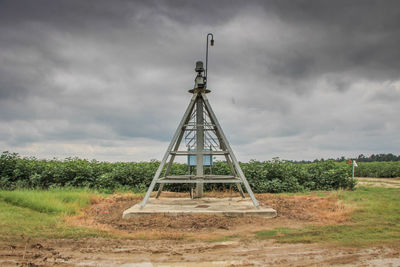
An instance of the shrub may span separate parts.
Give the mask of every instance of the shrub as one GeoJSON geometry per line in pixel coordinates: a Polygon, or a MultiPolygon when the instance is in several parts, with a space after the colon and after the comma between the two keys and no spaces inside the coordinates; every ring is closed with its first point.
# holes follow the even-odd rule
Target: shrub
{"type": "MultiPolygon", "coordinates": [[[[123,188],[131,188],[141,192],[148,187],[160,163],[158,161],[142,162],[117,163],[99,162],[95,160],[90,161],[77,158],[68,158],[64,160],[39,160],[35,158],[24,158],[15,153],[3,152],[0,158],[0,189],[31,188],[39,188],[43,189],[65,187],[84,187],[98,189],[102,191],[110,192],[123,188]]],[[[305,164],[296,164],[280,160],[276,158],[271,161],[262,162],[253,160],[247,163],[239,163],[254,192],[258,193],[267,192],[277,193],[282,192],[296,192],[306,190],[314,190],[353,189],[356,183],[350,178],[351,166],[331,161],[317,162],[305,164]]],[[[211,169],[206,168],[206,172],[221,175],[230,174],[228,163],[221,161],[216,161],[211,169]]],[[[171,168],[171,174],[180,175],[188,173],[188,168],[186,164],[174,163],[171,168]]],[[[166,185],[165,189],[173,191],[188,191],[189,187],[186,183],[166,185]]],[[[206,184],[204,189],[223,189],[227,185],[215,184],[206,184]]],[[[394,175],[399,168],[389,168],[381,174],[394,175]]]]}

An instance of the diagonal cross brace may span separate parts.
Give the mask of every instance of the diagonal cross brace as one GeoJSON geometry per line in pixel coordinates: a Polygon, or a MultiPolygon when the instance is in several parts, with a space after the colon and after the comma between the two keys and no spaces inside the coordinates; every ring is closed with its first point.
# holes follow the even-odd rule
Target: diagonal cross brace
{"type": "MultiPolygon", "coordinates": [[[[223,150],[227,150],[226,158],[232,172],[236,172],[244,185],[255,207],[259,209],[259,204],[255,197],[247,180],[239,164],[217,119],[205,94],[201,92],[195,92],[174,135],[162,160],[155,174],[143,200],[140,205],[142,209],[146,204],[157,182],[159,182],[160,176],[170,154],[171,156],[168,166],[169,168],[175,157],[175,153],[178,149],[180,142],[183,137],[186,125],[190,121],[192,112],[199,97],[202,100],[204,108],[207,112],[211,121],[215,128],[215,131],[222,144],[223,150]],[[231,158],[229,160],[228,154],[231,158]]],[[[163,183],[161,183],[157,196],[161,193],[163,183]]],[[[239,191],[243,194],[239,183],[238,185],[239,191]]]]}
{"type": "Polygon", "coordinates": [[[140,208],[143,208],[146,204],[149,198],[151,193],[154,189],[156,183],[159,178],[168,157],[181,132],[183,132],[183,128],[186,123],[186,122],[190,117],[190,115],[194,107],[196,99],[198,94],[196,93],[197,94],[193,94],[191,101],[188,106],[180,123],[176,131],[160,164],[148,189],[144,198],[140,205],[140,208]]]}
{"type": "Polygon", "coordinates": [[[247,180],[237,160],[221,127],[217,119],[215,114],[212,109],[207,97],[206,97],[205,93],[202,93],[201,95],[203,99],[205,106],[206,109],[209,114],[212,121],[215,125],[223,142],[227,149],[237,171],[252,201],[255,207],[259,208],[259,204],[255,197],[247,180]]]}

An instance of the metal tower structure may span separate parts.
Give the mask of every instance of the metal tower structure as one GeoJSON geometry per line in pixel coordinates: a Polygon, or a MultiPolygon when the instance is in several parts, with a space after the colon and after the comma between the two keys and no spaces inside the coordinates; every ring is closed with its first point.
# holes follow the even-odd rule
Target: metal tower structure
{"type": "Polygon", "coordinates": [[[236,185],[242,197],[245,198],[241,185],[243,184],[255,207],[260,207],[226,137],[206,96],[210,91],[207,87],[207,77],[209,37],[211,37],[211,46],[215,45],[213,36],[210,32],[207,36],[206,53],[206,68],[204,69],[202,61],[197,61],[195,70],[197,73],[194,88],[188,91],[192,94],[191,100],[165,153],[143,200],[140,205],[141,209],[145,206],[156,185],[160,184],[155,198],[159,198],[165,184],[190,184],[190,196],[200,198],[203,196],[203,187],[204,183],[228,183],[236,185]],[[205,166],[212,166],[212,157],[217,155],[224,156],[230,170],[231,175],[219,175],[205,174],[205,166]],[[195,164],[195,174],[190,171],[188,175],[170,175],[172,165],[176,156],[187,156],[189,169],[195,164]],[[185,141],[186,150],[182,150],[182,139],[185,141]],[[197,185],[194,193],[193,191],[193,185],[197,185]]]}

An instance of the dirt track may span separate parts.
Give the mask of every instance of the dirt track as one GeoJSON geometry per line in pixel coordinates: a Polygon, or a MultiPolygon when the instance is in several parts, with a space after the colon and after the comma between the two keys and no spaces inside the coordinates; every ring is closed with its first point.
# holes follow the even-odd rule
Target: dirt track
{"type": "MultiPolygon", "coordinates": [[[[268,194],[260,194],[256,196],[261,203],[271,206],[278,211],[278,217],[273,219],[253,218],[232,218],[208,216],[188,216],[178,217],[158,216],[130,219],[121,219],[121,213],[127,208],[140,201],[139,197],[128,195],[119,195],[104,199],[96,199],[90,207],[81,215],[66,219],[69,224],[101,229],[122,237],[117,239],[92,238],[73,240],[46,240],[22,243],[0,243],[0,266],[13,266],[17,264],[46,266],[55,264],[63,266],[193,266],[278,266],[343,265],[378,266],[385,265],[400,266],[400,261],[398,248],[380,247],[361,249],[341,248],[318,244],[279,244],[272,241],[254,239],[254,232],[277,227],[301,227],[307,224],[331,224],[346,223],[350,209],[346,207],[333,196],[328,197],[310,196],[283,196],[268,194]],[[223,241],[225,236],[231,236],[230,241],[223,241]]],[[[165,193],[164,197],[188,196],[184,194],[165,193]]],[[[219,194],[212,197],[225,196],[219,194]]]]}
{"type": "Polygon", "coordinates": [[[1,251],[0,266],[13,266],[17,263],[30,266],[49,266],[53,265],[62,266],[187,266],[303,266],[326,266],[337,265],[360,266],[400,266],[399,250],[391,248],[379,247],[364,249],[338,248],[313,244],[277,244],[271,241],[261,241],[257,240],[218,242],[159,240],[81,239],[79,240],[52,240],[40,243],[29,244],[26,250],[24,243],[13,246],[4,244],[0,246],[1,251]]]}

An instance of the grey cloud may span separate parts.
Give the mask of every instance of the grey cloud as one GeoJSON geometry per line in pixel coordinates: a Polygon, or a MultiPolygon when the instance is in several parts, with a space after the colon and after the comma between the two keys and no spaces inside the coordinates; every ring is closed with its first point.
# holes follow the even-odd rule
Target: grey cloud
{"type": "Polygon", "coordinates": [[[382,152],[397,152],[400,148],[398,143],[388,141],[400,127],[394,115],[398,111],[400,55],[398,48],[400,37],[398,33],[400,8],[397,1],[129,1],[50,1],[1,1],[0,7],[0,145],[14,148],[39,143],[52,154],[57,150],[47,147],[47,143],[55,147],[68,142],[92,144],[102,156],[108,151],[114,156],[122,141],[134,143],[137,147],[137,160],[145,159],[138,140],[151,140],[158,144],[169,140],[190,98],[187,90],[193,86],[195,60],[204,59],[205,35],[209,32],[215,32],[216,46],[210,49],[210,101],[233,143],[244,149],[243,155],[268,158],[276,153],[300,159],[333,153],[332,157],[343,151],[350,153],[377,151],[381,142],[382,152]],[[359,142],[347,143],[346,135],[359,137],[359,142]]]}

